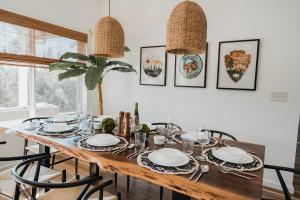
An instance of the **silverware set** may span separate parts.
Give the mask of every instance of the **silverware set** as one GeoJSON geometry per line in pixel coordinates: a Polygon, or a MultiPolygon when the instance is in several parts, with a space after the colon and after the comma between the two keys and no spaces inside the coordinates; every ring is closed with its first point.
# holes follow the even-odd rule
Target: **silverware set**
{"type": "Polygon", "coordinates": [[[126,146],[116,150],[111,153],[115,154],[119,154],[123,152],[128,149],[131,149],[135,147],[135,144],[132,143],[127,145],[126,146]]]}
{"type": "Polygon", "coordinates": [[[145,145],[144,145],[139,148],[135,150],[135,152],[127,156],[127,158],[132,159],[136,157],[144,152],[149,150],[150,149],[149,145],[146,149],[145,145]]]}
{"type": "Polygon", "coordinates": [[[209,166],[207,165],[199,165],[199,168],[195,170],[193,174],[189,177],[189,180],[191,180],[195,177],[198,172],[199,172],[198,176],[194,179],[194,182],[198,182],[198,181],[201,177],[201,176],[209,171],[209,166]]]}
{"type": "Polygon", "coordinates": [[[222,167],[223,166],[219,166],[219,169],[221,173],[234,175],[235,176],[249,180],[251,180],[251,177],[253,177],[257,178],[258,176],[254,174],[246,172],[234,170],[222,167]]]}

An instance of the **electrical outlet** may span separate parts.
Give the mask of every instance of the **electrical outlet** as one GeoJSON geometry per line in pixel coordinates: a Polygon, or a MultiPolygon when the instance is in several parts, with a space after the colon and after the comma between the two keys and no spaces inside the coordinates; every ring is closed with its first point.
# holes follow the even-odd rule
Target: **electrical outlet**
{"type": "Polygon", "coordinates": [[[271,94],[271,101],[287,102],[288,98],[288,92],[276,91],[272,91],[271,94]]]}

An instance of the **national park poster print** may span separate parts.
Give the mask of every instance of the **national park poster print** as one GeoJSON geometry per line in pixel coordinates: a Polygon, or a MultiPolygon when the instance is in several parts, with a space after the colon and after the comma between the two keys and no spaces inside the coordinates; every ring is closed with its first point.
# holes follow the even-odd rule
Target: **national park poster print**
{"type": "Polygon", "coordinates": [[[217,88],[220,89],[250,90],[256,90],[257,69],[258,63],[258,59],[260,39],[253,39],[251,40],[227,41],[219,43],[218,73],[217,82],[217,88]]]}
{"type": "Polygon", "coordinates": [[[164,46],[149,46],[145,47],[141,47],[140,54],[140,85],[166,86],[166,76],[167,60],[166,47],[164,46]]]}

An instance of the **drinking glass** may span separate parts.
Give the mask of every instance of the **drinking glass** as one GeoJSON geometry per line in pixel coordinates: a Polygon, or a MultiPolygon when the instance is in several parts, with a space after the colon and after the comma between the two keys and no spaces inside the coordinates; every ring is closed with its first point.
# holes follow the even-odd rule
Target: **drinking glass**
{"type": "Polygon", "coordinates": [[[79,123],[79,128],[83,134],[92,134],[92,116],[87,114],[83,114],[80,116],[79,123]]]}
{"type": "Polygon", "coordinates": [[[167,140],[168,138],[167,144],[176,144],[176,142],[171,139],[173,138],[171,138],[173,134],[175,134],[177,130],[177,127],[175,126],[177,122],[177,121],[176,117],[170,117],[169,116],[168,121],[167,127],[168,131],[165,136],[166,136],[167,140]]]}
{"type": "Polygon", "coordinates": [[[192,153],[193,155],[194,142],[195,141],[189,138],[185,138],[183,139],[182,140],[182,148],[183,152],[191,155],[192,153]]]}
{"type": "Polygon", "coordinates": [[[141,132],[142,127],[141,125],[137,125],[134,129],[135,143],[135,147],[140,147],[144,145],[146,141],[146,134],[145,132],[141,132]]]}
{"type": "MultiPolygon", "coordinates": [[[[197,159],[202,161],[206,159],[205,158],[203,152],[204,146],[209,144],[210,140],[210,131],[206,130],[203,132],[201,132],[198,128],[197,131],[197,142],[200,144],[201,148],[201,154],[200,156],[196,156],[196,160],[197,159]]],[[[202,131],[202,128],[201,129],[202,131]]]]}

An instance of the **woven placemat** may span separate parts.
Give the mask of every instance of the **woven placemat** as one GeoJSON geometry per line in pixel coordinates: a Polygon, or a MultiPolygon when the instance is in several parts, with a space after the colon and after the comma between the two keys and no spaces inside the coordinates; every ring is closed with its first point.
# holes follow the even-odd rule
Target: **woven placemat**
{"type": "MultiPolygon", "coordinates": [[[[204,145],[204,147],[208,147],[209,148],[214,146],[218,144],[219,140],[216,138],[212,137],[211,136],[210,141],[208,145],[204,145]]],[[[185,132],[179,132],[177,133],[172,136],[172,139],[178,143],[182,143],[181,133],[182,134],[185,132]]],[[[200,146],[200,145],[197,141],[196,143],[195,141],[194,146],[200,146]]]]}
{"type": "Polygon", "coordinates": [[[216,149],[218,148],[211,148],[209,149],[204,150],[203,154],[207,161],[217,166],[221,166],[228,169],[238,171],[255,171],[261,169],[263,166],[263,161],[258,157],[252,154],[248,154],[254,158],[253,162],[245,164],[238,164],[224,161],[217,158],[212,154],[212,150],[216,149]]]}
{"type": "Polygon", "coordinates": [[[153,151],[148,151],[143,153],[138,156],[137,161],[138,165],[139,165],[148,169],[149,169],[154,172],[164,174],[190,174],[194,172],[195,170],[199,168],[199,163],[191,156],[187,154],[186,154],[189,158],[189,162],[185,165],[177,167],[169,167],[158,165],[152,162],[148,159],[148,155],[153,151]]]}
{"type": "Polygon", "coordinates": [[[82,149],[89,151],[101,152],[105,152],[114,151],[118,149],[126,147],[128,144],[127,140],[125,138],[116,136],[116,137],[120,139],[120,142],[118,144],[110,146],[94,146],[86,143],[86,140],[91,137],[89,137],[82,139],[77,142],[77,146],[82,149]]]}

